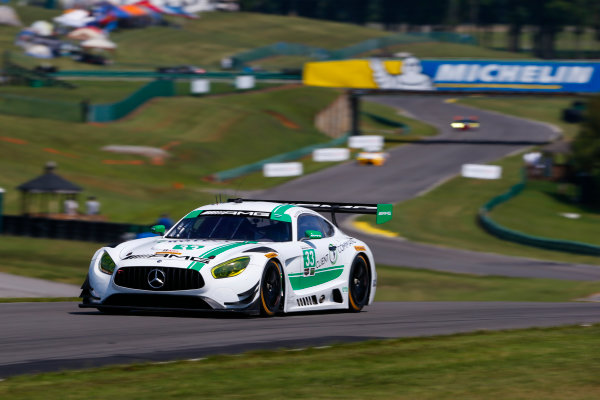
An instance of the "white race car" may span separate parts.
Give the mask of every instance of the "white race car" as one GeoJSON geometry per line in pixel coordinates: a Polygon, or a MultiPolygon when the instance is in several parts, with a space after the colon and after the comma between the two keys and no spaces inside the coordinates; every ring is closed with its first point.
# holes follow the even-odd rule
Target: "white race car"
{"type": "Polygon", "coordinates": [[[88,275],[82,287],[80,307],[97,309],[107,313],[124,313],[135,310],[160,311],[233,311],[270,316],[280,313],[334,309],[346,309],[357,312],[374,300],[377,278],[373,255],[365,243],[349,236],[315,211],[330,212],[335,223],[335,213],[376,214],[378,224],[390,220],[393,207],[389,204],[369,204],[292,202],[233,199],[226,203],[206,205],[189,213],[165,234],[163,225],[153,227],[154,232],[165,235],[127,241],[114,247],[103,247],[96,252],[91,261],[88,275]]]}

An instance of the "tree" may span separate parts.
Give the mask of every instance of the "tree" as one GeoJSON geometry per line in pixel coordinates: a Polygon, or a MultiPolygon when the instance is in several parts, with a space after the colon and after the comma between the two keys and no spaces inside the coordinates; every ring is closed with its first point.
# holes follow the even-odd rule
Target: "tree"
{"type": "Polygon", "coordinates": [[[596,194],[593,200],[600,205],[600,108],[600,96],[594,96],[588,103],[585,122],[583,123],[582,128],[575,139],[572,144],[574,169],[577,174],[591,177],[590,181],[596,183],[596,194]]]}

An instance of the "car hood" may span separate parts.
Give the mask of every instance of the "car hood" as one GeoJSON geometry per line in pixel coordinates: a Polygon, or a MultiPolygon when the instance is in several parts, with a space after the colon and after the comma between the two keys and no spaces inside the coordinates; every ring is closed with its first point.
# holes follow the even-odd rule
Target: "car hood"
{"type": "Polygon", "coordinates": [[[257,242],[247,241],[221,241],[193,240],[158,238],[151,238],[153,239],[136,240],[126,243],[120,251],[119,256],[121,265],[155,265],[159,264],[177,266],[189,268],[195,263],[214,264],[227,260],[243,251],[256,247],[257,242]]]}

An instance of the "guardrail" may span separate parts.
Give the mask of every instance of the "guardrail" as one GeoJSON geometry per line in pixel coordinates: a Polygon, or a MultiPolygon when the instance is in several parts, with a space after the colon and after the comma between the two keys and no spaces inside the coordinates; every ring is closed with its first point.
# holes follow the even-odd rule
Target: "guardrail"
{"type": "Polygon", "coordinates": [[[506,192],[493,198],[479,209],[478,214],[478,221],[482,228],[489,233],[502,239],[525,245],[556,251],[560,251],[578,254],[600,256],[600,246],[575,241],[561,240],[531,235],[504,227],[491,219],[489,213],[493,208],[513,198],[523,191],[527,179],[523,176],[522,181],[512,187],[506,192]]]}
{"type": "Polygon", "coordinates": [[[285,153],[276,155],[256,162],[239,167],[223,171],[217,172],[209,176],[208,179],[219,182],[232,179],[257,171],[262,170],[263,164],[289,161],[298,159],[308,154],[312,153],[312,151],[319,148],[323,148],[331,146],[336,146],[344,143],[347,141],[349,134],[347,134],[328,142],[313,145],[285,153]]]}
{"type": "Polygon", "coordinates": [[[174,81],[170,80],[157,80],[149,83],[139,89],[123,100],[117,102],[104,104],[89,105],[86,118],[90,122],[109,122],[117,120],[127,115],[149,100],[156,97],[169,97],[174,96],[175,92],[174,81]]]}
{"type": "Polygon", "coordinates": [[[258,80],[272,80],[295,81],[301,81],[302,78],[300,74],[289,74],[273,72],[244,72],[240,71],[224,72],[208,72],[201,74],[188,74],[160,73],[151,71],[135,70],[64,70],[48,75],[58,78],[88,78],[92,77],[101,78],[117,78],[162,79],[234,79],[238,76],[253,76],[258,80]]]}
{"type": "Polygon", "coordinates": [[[392,120],[382,116],[368,112],[362,111],[361,114],[366,116],[377,122],[391,127],[398,128],[402,129],[402,134],[407,134],[411,132],[411,127],[399,121],[392,120]]]}

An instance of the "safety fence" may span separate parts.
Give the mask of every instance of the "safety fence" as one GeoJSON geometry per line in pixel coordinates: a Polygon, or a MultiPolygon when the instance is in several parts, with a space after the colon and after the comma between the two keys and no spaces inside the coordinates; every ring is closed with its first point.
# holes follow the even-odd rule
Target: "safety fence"
{"type": "Polygon", "coordinates": [[[64,220],[36,217],[5,215],[3,217],[3,234],[8,235],[71,240],[88,241],[106,243],[116,243],[128,239],[134,238],[137,233],[150,232],[150,226],[125,223],[115,223],[96,221],[64,220]]]}
{"type": "Polygon", "coordinates": [[[60,78],[103,78],[107,79],[118,78],[157,79],[166,79],[189,80],[200,79],[233,80],[239,76],[246,75],[254,76],[256,80],[295,81],[300,81],[302,76],[298,73],[258,72],[244,72],[236,71],[232,72],[224,71],[208,72],[200,74],[164,73],[140,70],[65,70],[49,74],[53,77],[60,78]]]}
{"type": "Polygon", "coordinates": [[[404,33],[370,39],[336,50],[329,50],[321,48],[294,43],[281,42],[257,48],[239,53],[231,57],[234,68],[240,68],[250,62],[274,56],[302,56],[319,60],[337,60],[351,58],[363,54],[397,45],[412,43],[440,41],[463,44],[477,44],[477,40],[472,35],[449,32],[430,32],[426,33],[404,33]]]}
{"type": "Polygon", "coordinates": [[[526,181],[525,176],[521,182],[513,186],[506,192],[493,198],[479,209],[478,214],[478,222],[487,232],[502,239],[518,243],[524,245],[537,247],[550,250],[568,252],[578,254],[591,255],[600,256],[600,246],[575,241],[561,240],[535,236],[507,228],[497,223],[490,218],[489,214],[493,208],[515,197],[525,188],[526,181]]]}
{"type": "Polygon", "coordinates": [[[209,176],[208,179],[219,182],[232,179],[254,172],[261,170],[265,164],[270,163],[284,162],[298,159],[312,153],[316,149],[345,144],[348,139],[348,134],[345,135],[328,142],[309,146],[289,152],[276,155],[256,162],[228,170],[217,172],[209,176]]]}
{"type": "Polygon", "coordinates": [[[41,118],[45,118],[71,122],[81,122],[85,120],[85,109],[81,103],[52,100],[0,93],[0,113],[25,117],[41,118]]]}
{"type": "Polygon", "coordinates": [[[157,80],[149,83],[142,87],[125,99],[117,102],[105,104],[89,105],[86,117],[87,121],[92,122],[108,122],[120,119],[128,114],[149,100],[156,97],[169,97],[175,95],[175,86],[173,80],[157,80]]]}

